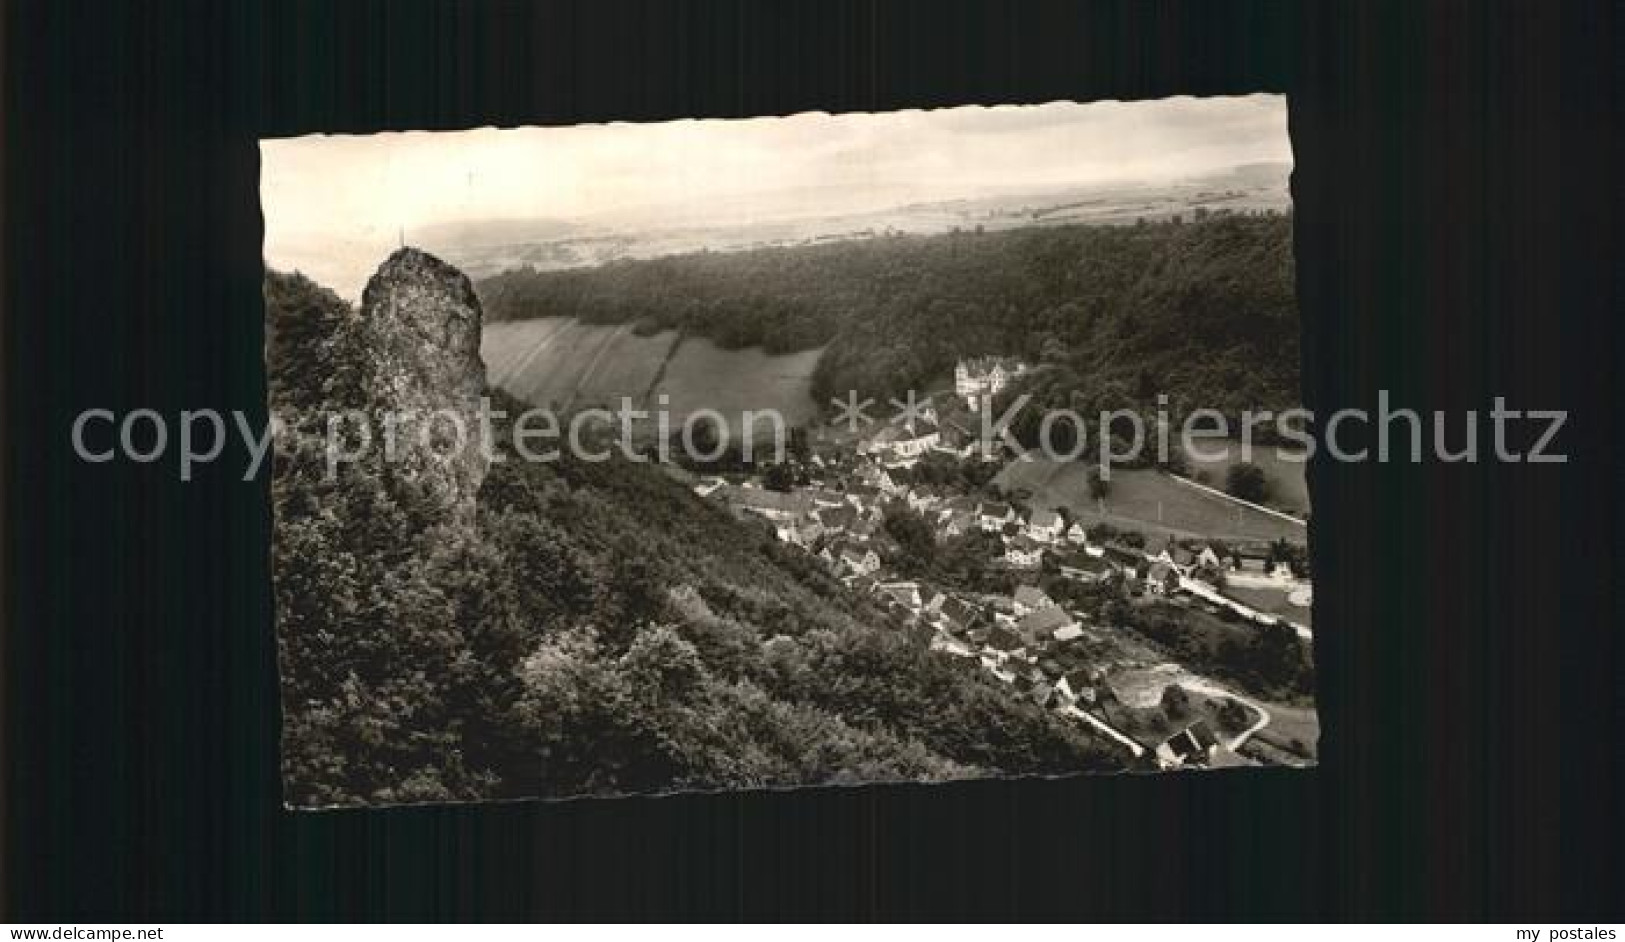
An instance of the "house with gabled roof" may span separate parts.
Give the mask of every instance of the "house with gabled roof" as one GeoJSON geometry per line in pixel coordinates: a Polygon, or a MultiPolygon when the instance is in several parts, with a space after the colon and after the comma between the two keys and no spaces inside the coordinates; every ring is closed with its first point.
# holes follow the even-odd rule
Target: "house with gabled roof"
{"type": "Polygon", "coordinates": [[[1017,621],[1015,629],[1023,638],[1034,639],[1051,640],[1056,631],[1076,624],[1071,616],[1061,607],[1053,606],[1030,612],[1017,621]]]}
{"type": "Polygon", "coordinates": [[[899,581],[897,582],[884,582],[879,584],[878,591],[888,594],[900,603],[915,611],[922,609],[923,605],[919,584],[913,581],[899,581]]]}
{"type": "Polygon", "coordinates": [[[1154,593],[1163,594],[1170,594],[1179,588],[1179,573],[1169,564],[1159,559],[1151,564],[1146,577],[1147,588],[1154,593]]]}
{"type": "Polygon", "coordinates": [[[1047,509],[1038,509],[1033,511],[1032,515],[1026,526],[1026,533],[1035,540],[1047,543],[1055,542],[1061,538],[1064,526],[1064,522],[1061,516],[1053,510],[1047,509]]]}
{"type": "Polygon", "coordinates": [[[1023,616],[1033,611],[1054,606],[1055,602],[1040,588],[1030,585],[1022,585],[1017,587],[1012,596],[1015,613],[1019,616],[1023,616]]]}
{"type": "Polygon", "coordinates": [[[1236,572],[1266,574],[1270,571],[1273,555],[1269,547],[1249,544],[1244,544],[1231,547],[1231,570],[1236,572]]]}
{"type": "Polygon", "coordinates": [[[804,493],[811,502],[813,508],[817,510],[838,508],[847,505],[847,496],[839,492],[822,487],[812,487],[804,489],[804,493]]]}
{"type": "Polygon", "coordinates": [[[982,620],[980,612],[969,604],[958,598],[950,596],[943,603],[940,610],[941,614],[955,623],[968,628],[973,627],[982,620]]]}
{"type": "Polygon", "coordinates": [[[940,492],[934,486],[922,485],[910,489],[905,496],[906,505],[912,510],[922,514],[930,514],[941,502],[940,492]]]}
{"type": "Polygon", "coordinates": [[[1157,757],[1166,763],[1178,765],[1196,763],[1206,763],[1218,748],[1218,741],[1205,720],[1198,720],[1157,746],[1154,751],[1157,757]]]}
{"type": "Polygon", "coordinates": [[[1070,624],[1054,631],[1052,635],[1053,639],[1057,642],[1063,643],[1072,641],[1082,637],[1084,635],[1084,631],[1082,627],[1076,624],[1070,624]]]}
{"type": "Polygon", "coordinates": [[[1022,636],[1012,629],[1000,625],[996,625],[988,630],[984,646],[990,652],[1001,657],[1019,656],[1025,653],[1025,642],[1022,636]]]}
{"type": "Polygon", "coordinates": [[[978,504],[977,512],[980,524],[984,530],[991,532],[1000,532],[1006,524],[1019,521],[1019,517],[1012,506],[1006,503],[994,501],[983,501],[978,504]]]}
{"type": "Polygon", "coordinates": [[[974,513],[952,513],[946,514],[939,518],[938,529],[940,534],[945,537],[959,536],[979,527],[978,519],[974,513]]]}
{"type": "Polygon", "coordinates": [[[1178,543],[1171,535],[1166,541],[1160,551],[1149,557],[1154,562],[1162,562],[1183,572],[1195,565],[1196,559],[1195,554],[1178,543]]]}
{"type": "Polygon", "coordinates": [[[872,514],[868,516],[861,516],[848,527],[848,535],[853,539],[861,542],[869,540],[875,536],[881,527],[876,515],[872,514]]]}
{"type": "Polygon", "coordinates": [[[967,658],[979,657],[978,652],[964,642],[950,635],[942,633],[937,633],[930,642],[930,648],[935,651],[940,651],[956,657],[967,658]]]}
{"type": "Polygon", "coordinates": [[[813,517],[829,534],[841,534],[849,530],[858,521],[858,511],[852,506],[843,504],[837,507],[823,507],[813,511],[813,517]]]}
{"type": "Polygon", "coordinates": [[[1057,690],[1075,703],[1089,705],[1095,701],[1095,687],[1097,680],[1094,670],[1085,668],[1078,668],[1063,675],[1056,684],[1057,690]]]}
{"type": "Polygon", "coordinates": [[[934,421],[915,422],[912,427],[905,424],[894,424],[882,429],[862,446],[861,450],[876,456],[888,467],[910,467],[927,451],[941,443],[940,432],[934,421]]]}
{"type": "Polygon", "coordinates": [[[1041,564],[1044,546],[1021,534],[1005,541],[1005,560],[1012,568],[1025,569],[1035,569],[1041,564]]]}
{"type": "Polygon", "coordinates": [[[1075,552],[1057,558],[1058,571],[1063,577],[1087,584],[1096,584],[1109,578],[1115,570],[1114,566],[1103,558],[1095,557],[1083,552],[1075,552]]]}
{"type": "Polygon", "coordinates": [[[886,494],[899,494],[903,492],[904,486],[895,480],[888,472],[885,467],[880,465],[871,464],[863,467],[858,473],[860,483],[874,487],[886,494]]]}
{"type": "Polygon", "coordinates": [[[725,480],[719,477],[704,477],[692,485],[693,492],[702,497],[709,497],[728,486],[725,480]]]}
{"type": "Polygon", "coordinates": [[[803,520],[776,524],[776,535],[780,541],[804,548],[814,546],[823,534],[823,528],[814,520],[807,519],[803,520]]]}
{"type": "Polygon", "coordinates": [[[1015,358],[982,356],[959,361],[955,368],[955,394],[964,400],[971,409],[977,409],[1008,386],[1010,382],[1027,370],[1026,364],[1015,358]]]}
{"type": "Polygon", "coordinates": [[[850,572],[859,575],[868,575],[877,571],[880,567],[880,560],[878,556],[873,550],[850,544],[841,547],[837,554],[839,563],[850,572]]]}
{"type": "Polygon", "coordinates": [[[1189,578],[1202,582],[1215,588],[1224,588],[1227,583],[1227,577],[1223,567],[1203,564],[1199,564],[1189,573],[1189,578]]]}
{"type": "Polygon", "coordinates": [[[914,618],[908,626],[909,637],[916,643],[925,647],[931,647],[939,636],[935,628],[920,619],[914,618]]]}
{"type": "Polygon", "coordinates": [[[1047,682],[1040,681],[1035,683],[1029,692],[1034,701],[1042,708],[1049,708],[1056,705],[1058,698],[1054,686],[1047,682]]]}

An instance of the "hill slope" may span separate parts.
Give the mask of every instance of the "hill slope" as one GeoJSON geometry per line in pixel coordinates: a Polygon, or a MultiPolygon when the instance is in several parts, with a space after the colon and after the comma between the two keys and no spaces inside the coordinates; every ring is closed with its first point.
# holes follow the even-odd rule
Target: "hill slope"
{"type": "Polygon", "coordinates": [[[1066,376],[1067,392],[1107,408],[1149,405],[1159,391],[1188,408],[1198,404],[1234,413],[1251,406],[1279,410],[1299,404],[1298,323],[1293,281],[1291,218],[1279,215],[1217,215],[1197,222],[1112,226],[1052,226],[931,236],[894,236],[824,245],[677,256],[564,271],[514,270],[482,281],[479,290],[494,320],[570,315],[592,323],[634,323],[640,332],[677,328],[732,348],[757,344],[776,354],[828,345],[814,375],[813,396],[819,403],[854,389],[867,396],[922,388],[964,357],[997,352],[1053,364],[1066,376]]]}

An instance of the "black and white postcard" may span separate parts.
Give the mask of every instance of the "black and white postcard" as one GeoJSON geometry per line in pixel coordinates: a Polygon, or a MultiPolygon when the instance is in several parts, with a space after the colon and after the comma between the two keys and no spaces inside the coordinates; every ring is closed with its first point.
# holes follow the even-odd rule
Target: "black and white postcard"
{"type": "Polygon", "coordinates": [[[293,808],[574,797],[958,779],[1314,765],[1318,743],[1303,416],[1285,98],[1257,95],[673,122],[306,137],[261,141],[268,378],[276,435],[272,568],[280,659],[285,799],[293,808]]]}

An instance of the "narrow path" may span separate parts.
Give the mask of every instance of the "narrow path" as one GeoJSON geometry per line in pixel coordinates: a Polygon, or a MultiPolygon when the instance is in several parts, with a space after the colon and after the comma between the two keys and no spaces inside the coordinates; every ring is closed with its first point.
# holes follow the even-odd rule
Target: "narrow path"
{"type": "Polygon", "coordinates": [[[1254,511],[1263,513],[1306,529],[1308,524],[1302,519],[1287,513],[1259,504],[1241,499],[1217,489],[1196,482],[1180,475],[1167,472],[1163,472],[1166,476],[1179,483],[1217,499],[1254,511]]]}
{"type": "Polygon", "coordinates": [[[675,357],[678,350],[687,339],[686,331],[679,330],[672,343],[658,367],[642,398],[641,408],[647,410],[654,398],[660,385],[663,381],[669,366],[675,357]]]}
{"type": "Polygon", "coordinates": [[[1064,714],[1083,719],[1098,731],[1127,748],[1133,756],[1138,757],[1144,753],[1145,748],[1139,743],[1093,715],[1074,706],[1069,706],[1060,711],[1064,714]]]}
{"type": "Polygon", "coordinates": [[[608,352],[631,327],[631,322],[623,322],[616,330],[611,331],[577,379],[564,405],[564,410],[568,411],[574,404],[581,391],[589,382],[608,352]]]}

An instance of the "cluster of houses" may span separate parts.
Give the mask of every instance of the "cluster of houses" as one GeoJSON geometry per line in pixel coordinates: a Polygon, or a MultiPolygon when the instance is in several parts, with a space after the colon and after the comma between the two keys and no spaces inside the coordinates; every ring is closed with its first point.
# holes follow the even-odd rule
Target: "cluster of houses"
{"type": "Polygon", "coordinates": [[[939,540],[977,531],[998,536],[1000,551],[990,564],[1020,571],[1037,571],[1047,555],[1055,561],[1062,575],[1088,584],[1104,581],[1120,568],[1107,559],[1107,547],[1091,543],[1082,523],[1070,523],[1053,509],[1038,509],[1025,516],[1008,502],[953,493],[949,488],[931,485],[913,487],[897,482],[883,463],[865,463],[841,489],[819,484],[786,492],[771,490],[752,482],[733,484],[717,479],[706,479],[693,486],[697,494],[717,498],[740,513],[771,521],[780,540],[813,551],[844,575],[872,575],[880,565],[876,551],[890,548],[882,527],[889,509],[907,506],[931,524],[939,540]]]}
{"type": "Polygon", "coordinates": [[[1042,706],[1060,708],[1080,703],[1092,704],[1100,679],[1097,673],[1064,668],[1066,646],[1086,636],[1080,620],[1035,586],[1020,585],[1011,596],[957,594],[913,580],[887,581],[870,576],[856,576],[849,580],[855,589],[873,595],[882,609],[920,633],[934,649],[974,661],[1042,706]]]}
{"type": "MultiPolygon", "coordinates": [[[[889,426],[850,451],[811,457],[801,485],[778,491],[751,479],[704,478],[691,485],[697,494],[723,503],[737,515],[767,520],[780,540],[818,556],[831,571],[936,650],[973,661],[1045,708],[1083,713],[1115,698],[1101,672],[1081,652],[1090,629],[1036,585],[1021,584],[1008,596],[973,593],[897,578],[885,562],[901,549],[883,527],[889,513],[906,506],[930,524],[939,540],[978,531],[991,536],[989,566],[1036,573],[1048,562],[1053,573],[1086,586],[1118,579],[1153,595],[1189,591],[1205,599],[1228,581],[1268,580],[1277,583],[1296,577],[1264,547],[1222,547],[1169,540],[1155,552],[1113,541],[1093,541],[1083,525],[1050,508],[1020,510],[1014,504],[939,485],[906,483],[900,471],[932,450],[956,451],[956,439],[928,410],[913,427],[889,426]]],[[[959,364],[955,392],[967,398],[994,395],[1026,367],[1015,361],[988,358],[959,364]]],[[[1210,759],[1217,749],[1211,733],[1193,727],[1150,749],[1165,766],[1210,759]]]]}
{"type": "Polygon", "coordinates": [[[956,459],[968,458],[976,453],[976,435],[959,420],[951,418],[939,418],[933,406],[928,403],[921,407],[919,420],[909,423],[890,423],[858,446],[858,453],[875,461],[891,471],[913,467],[923,458],[933,453],[956,459]]]}
{"type": "Polygon", "coordinates": [[[897,480],[883,462],[871,457],[856,464],[840,481],[822,480],[787,491],[772,490],[750,480],[735,484],[714,477],[693,485],[697,494],[718,499],[738,513],[770,521],[779,539],[815,553],[840,575],[851,578],[877,575],[888,552],[896,548],[882,527],[889,512],[904,506],[922,516],[941,540],[977,531],[997,536],[999,549],[989,565],[1019,571],[1038,571],[1048,558],[1061,576],[1085,584],[1100,583],[1118,575],[1154,594],[1168,595],[1191,587],[1192,580],[1218,590],[1228,584],[1286,588],[1307,584],[1266,545],[1222,546],[1169,540],[1155,552],[1115,543],[1094,544],[1080,521],[1070,521],[1054,509],[1036,508],[1025,515],[1009,502],[959,493],[939,485],[910,486],[897,480]]]}
{"type": "Polygon", "coordinates": [[[1224,548],[1222,553],[1212,545],[1199,544],[1193,547],[1181,544],[1170,538],[1160,552],[1149,556],[1153,569],[1202,581],[1212,585],[1222,585],[1230,582],[1271,586],[1296,583],[1298,579],[1289,562],[1279,559],[1268,545],[1242,544],[1224,548]]]}
{"type": "MultiPolygon", "coordinates": [[[[1088,635],[1080,620],[1036,586],[1022,584],[1009,596],[965,597],[914,581],[885,581],[862,575],[851,580],[856,589],[873,594],[883,609],[925,637],[934,650],[976,661],[993,676],[1043,708],[1083,717],[1102,729],[1111,729],[1099,716],[1111,704],[1121,703],[1104,670],[1092,664],[1078,643],[1088,635]]],[[[1160,742],[1142,744],[1116,730],[1114,737],[1137,757],[1147,750],[1162,769],[1191,765],[1217,766],[1244,763],[1221,744],[1205,721],[1199,719],[1160,742]]]]}

